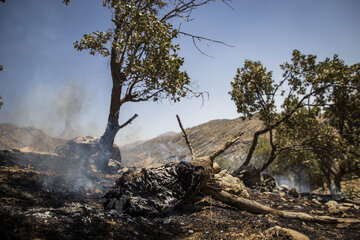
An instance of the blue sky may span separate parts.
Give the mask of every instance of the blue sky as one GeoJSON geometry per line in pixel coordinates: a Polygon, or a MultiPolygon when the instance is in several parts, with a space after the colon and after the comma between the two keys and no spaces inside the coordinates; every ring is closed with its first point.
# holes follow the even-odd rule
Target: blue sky
{"type": "MultiPolygon", "coordinates": [[[[305,0],[301,1],[289,0],[232,0],[233,11],[219,1],[196,10],[192,15],[195,20],[182,26],[183,31],[223,41],[236,47],[228,47],[203,41],[198,46],[213,58],[206,57],[196,50],[189,38],[182,36],[178,41],[181,47],[181,53],[185,60],[184,68],[202,91],[208,91],[211,96],[202,103],[201,99],[185,99],[179,103],[174,104],[164,99],[161,103],[139,103],[125,105],[121,113],[120,122],[125,121],[135,113],[140,115],[132,125],[118,133],[116,142],[122,144],[142,139],[147,139],[168,131],[179,131],[175,115],[179,113],[185,126],[190,127],[215,119],[234,118],[238,117],[235,106],[228,94],[236,69],[242,65],[245,59],[259,60],[270,70],[274,71],[274,78],[278,80],[281,75],[279,65],[290,58],[292,50],[297,49],[304,53],[317,55],[319,61],[336,53],[348,64],[359,63],[360,51],[360,0],[305,0]]],[[[0,111],[0,122],[10,122],[24,126],[34,126],[42,129],[54,136],[72,137],[76,135],[101,135],[106,125],[110,98],[111,84],[109,60],[100,56],[91,56],[85,52],[78,52],[73,47],[73,42],[80,39],[84,33],[107,29],[111,25],[109,11],[102,6],[102,0],[75,0],[67,7],[59,0],[31,0],[13,1],[9,0],[0,4],[0,62],[5,68],[0,74],[0,94],[4,100],[4,105],[0,111]]]]}

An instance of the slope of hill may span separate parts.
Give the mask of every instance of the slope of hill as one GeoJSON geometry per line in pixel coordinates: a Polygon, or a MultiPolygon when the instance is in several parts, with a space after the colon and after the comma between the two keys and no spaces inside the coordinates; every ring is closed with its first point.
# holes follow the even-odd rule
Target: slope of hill
{"type": "Polygon", "coordinates": [[[0,123],[0,150],[28,147],[36,151],[45,152],[52,152],[55,150],[56,146],[60,145],[65,144],[67,140],[57,138],[53,138],[46,134],[42,131],[36,128],[32,127],[20,127],[10,123],[0,123]]]}
{"type": "MultiPolygon", "coordinates": [[[[195,127],[186,129],[190,139],[191,139],[196,156],[203,156],[215,150],[219,147],[226,141],[231,138],[240,131],[245,131],[245,133],[240,140],[236,143],[222,155],[223,158],[233,163],[234,166],[239,165],[245,156],[245,148],[251,143],[253,134],[257,130],[261,128],[261,123],[258,119],[244,120],[238,118],[230,120],[225,119],[219,120],[213,120],[195,127]]],[[[121,147],[123,163],[128,166],[148,166],[152,164],[159,164],[171,161],[190,160],[190,155],[184,139],[181,133],[174,134],[165,134],[138,144],[129,144],[121,147]]]]}

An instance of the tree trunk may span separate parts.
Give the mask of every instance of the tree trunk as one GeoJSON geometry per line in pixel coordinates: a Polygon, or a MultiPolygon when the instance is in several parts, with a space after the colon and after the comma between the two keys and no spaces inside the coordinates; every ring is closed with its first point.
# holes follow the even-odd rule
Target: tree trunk
{"type": "Polygon", "coordinates": [[[275,160],[276,156],[276,152],[277,148],[275,144],[273,142],[273,130],[270,130],[270,136],[271,152],[269,158],[262,166],[260,169],[260,172],[262,172],[275,160]]]}
{"type": "Polygon", "coordinates": [[[105,131],[100,140],[100,148],[102,157],[98,159],[97,163],[98,167],[102,168],[106,167],[108,158],[110,158],[115,137],[120,128],[119,123],[119,116],[121,105],[121,98],[122,84],[125,80],[125,77],[121,70],[116,61],[117,57],[116,51],[113,47],[111,50],[111,60],[110,64],[113,84],[112,88],[110,108],[107,126],[105,131]]]}
{"type": "Polygon", "coordinates": [[[244,166],[245,166],[249,164],[253,154],[257,145],[259,136],[260,136],[262,131],[258,131],[254,133],[252,144],[249,150],[249,152],[243,164],[241,165],[244,166]]]}
{"type": "Polygon", "coordinates": [[[334,179],[334,183],[336,187],[336,189],[339,191],[337,192],[341,192],[341,178],[342,178],[340,174],[339,175],[335,175],[334,179]]]}

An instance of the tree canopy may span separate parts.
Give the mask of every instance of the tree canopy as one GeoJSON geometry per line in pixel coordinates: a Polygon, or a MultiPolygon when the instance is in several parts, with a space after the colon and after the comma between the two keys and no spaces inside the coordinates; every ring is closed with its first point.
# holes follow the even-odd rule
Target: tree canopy
{"type": "Polygon", "coordinates": [[[329,182],[335,181],[339,182],[345,174],[359,172],[359,145],[359,132],[360,128],[359,121],[360,106],[359,85],[359,64],[348,66],[336,55],[317,63],[315,55],[305,55],[294,49],[291,62],[286,62],[280,67],[283,71],[283,79],[276,81],[272,78],[272,73],[266,70],[260,62],[245,61],[244,67],[238,69],[232,85],[231,95],[237,107],[238,112],[245,117],[252,117],[256,115],[264,124],[263,128],[255,133],[245,164],[249,163],[255,150],[260,135],[268,133],[269,140],[268,157],[260,169],[264,170],[277,158],[287,161],[289,153],[296,154],[301,160],[296,160],[293,164],[316,167],[329,182]],[[283,101],[278,112],[274,100],[278,95],[282,97],[283,101]]]}

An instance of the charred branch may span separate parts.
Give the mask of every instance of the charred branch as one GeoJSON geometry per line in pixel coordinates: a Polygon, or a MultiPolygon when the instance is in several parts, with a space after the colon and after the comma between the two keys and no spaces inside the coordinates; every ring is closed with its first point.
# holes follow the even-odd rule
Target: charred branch
{"type": "Polygon", "coordinates": [[[134,114],[132,117],[123,124],[119,126],[119,130],[120,129],[128,125],[129,124],[131,124],[133,120],[137,117],[138,117],[138,114],[134,114]]]}
{"type": "Polygon", "coordinates": [[[187,145],[191,154],[192,161],[193,160],[195,159],[194,151],[190,140],[189,139],[189,138],[184,128],[183,127],[182,123],[180,119],[179,115],[176,115],[176,116],[179,126],[181,129],[183,133],[183,138],[184,136],[187,145]]]}
{"type": "Polygon", "coordinates": [[[279,216],[284,218],[295,219],[305,221],[322,223],[335,224],[341,223],[356,224],[360,224],[360,219],[348,218],[339,218],[328,216],[322,216],[312,215],[302,212],[293,212],[274,209],[259,203],[253,200],[246,199],[241,197],[235,196],[223,190],[218,190],[210,187],[206,187],[201,189],[201,191],[209,195],[215,199],[241,210],[245,210],[253,213],[262,214],[271,214],[279,216]]]}
{"type": "Polygon", "coordinates": [[[209,156],[210,159],[213,164],[214,159],[221,154],[231,146],[237,141],[239,140],[241,136],[246,132],[242,131],[237,134],[231,139],[226,142],[218,149],[211,154],[209,156]]]}

